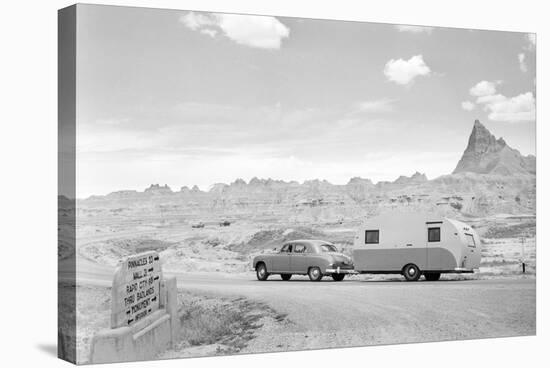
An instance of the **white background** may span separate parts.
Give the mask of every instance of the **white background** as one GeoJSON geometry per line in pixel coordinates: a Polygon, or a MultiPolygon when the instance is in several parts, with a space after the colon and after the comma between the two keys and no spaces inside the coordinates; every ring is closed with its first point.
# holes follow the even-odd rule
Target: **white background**
{"type": "MultiPolygon", "coordinates": [[[[1,20],[0,45],[0,134],[1,182],[0,221],[2,256],[0,263],[3,276],[0,309],[0,365],[4,367],[19,366],[42,367],[69,366],[55,357],[57,334],[56,258],[57,226],[57,90],[57,9],[70,5],[70,1],[51,0],[19,1],[3,1],[0,7],[1,20]]],[[[306,366],[329,367],[354,366],[400,366],[423,367],[427,366],[464,367],[488,366],[521,367],[541,366],[548,356],[543,347],[550,346],[548,319],[548,259],[545,242],[548,238],[548,171],[542,169],[547,164],[548,148],[541,143],[549,139],[544,103],[549,97],[547,92],[550,39],[550,27],[544,1],[475,1],[465,0],[443,1],[361,1],[339,0],[328,3],[284,0],[258,0],[113,1],[105,0],[106,4],[126,5],[338,19],[533,32],[537,32],[537,163],[538,167],[537,288],[537,337],[529,337],[326,350],[314,351],[150,362],[110,365],[134,367],[265,367],[306,366]]]]}

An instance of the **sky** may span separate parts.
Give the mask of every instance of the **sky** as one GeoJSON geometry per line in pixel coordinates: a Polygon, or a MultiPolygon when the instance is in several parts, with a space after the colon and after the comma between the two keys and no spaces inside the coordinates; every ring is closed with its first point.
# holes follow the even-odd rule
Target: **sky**
{"type": "Polygon", "coordinates": [[[479,119],[490,131],[524,154],[535,154],[535,34],[371,23],[90,5],[79,5],[77,27],[77,198],[123,190],[142,190],[152,183],[167,184],[174,190],[195,185],[206,191],[212,184],[256,177],[301,181],[318,178],[342,185],[357,176],[377,181],[390,180],[419,171],[431,178],[452,173],[464,150],[475,119],[479,119]]]}

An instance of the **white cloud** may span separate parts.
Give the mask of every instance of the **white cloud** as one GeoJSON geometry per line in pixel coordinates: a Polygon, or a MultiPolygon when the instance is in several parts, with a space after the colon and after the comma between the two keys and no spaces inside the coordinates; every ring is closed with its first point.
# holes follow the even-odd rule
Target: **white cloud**
{"type": "Polygon", "coordinates": [[[229,38],[240,44],[255,47],[271,49],[276,49],[280,48],[282,39],[289,37],[289,28],[283,24],[274,17],[227,14],[221,14],[219,24],[221,28],[229,38]]]}
{"type": "Polygon", "coordinates": [[[431,71],[424,61],[422,55],[415,55],[408,60],[398,59],[396,60],[392,59],[387,62],[384,69],[385,76],[391,81],[401,85],[405,85],[411,83],[416,77],[430,75],[431,71]]]}
{"type": "Polygon", "coordinates": [[[524,53],[520,53],[519,55],[518,53],[518,58],[520,70],[525,73],[526,71],[527,73],[527,66],[525,62],[525,55],[524,53]]]}
{"type": "Polygon", "coordinates": [[[208,26],[216,26],[216,20],[215,15],[205,13],[205,14],[193,12],[189,12],[180,17],[180,22],[190,29],[195,31],[208,26]]]}
{"type": "Polygon", "coordinates": [[[471,111],[475,109],[475,104],[470,101],[465,101],[461,103],[462,108],[467,111],[471,111]]]}
{"type": "Polygon", "coordinates": [[[489,103],[484,107],[489,113],[488,118],[493,121],[514,122],[522,122],[535,120],[536,116],[535,98],[531,92],[528,92],[514,97],[501,99],[489,103]]]}
{"type": "MultiPolygon", "coordinates": [[[[496,92],[496,85],[503,83],[500,81],[493,82],[485,81],[481,81],[469,90],[471,96],[477,97],[476,104],[482,106],[483,110],[488,112],[488,119],[493,121],[510,122],[508,123],[534,121],[536,117],[536,107],[534,96],[532,92],[528,92],[512,97],[508,97],[496,92]]],[[[463,108],[467,109],[464,102],[462,104],[463,108]]]]}
{"type": "Polygon", "coordinates": [[[478,97],[490,95],[491,95],[495,94],[496,90],[496,84],[498,84],[498,82],[493,82],[485,81],[485,80],[478,83],[473,87],[469,90],[471,96],[478,97]]]}
{"type": "Polygon", "coordinates": [[[416,34],[420,33],[424,33],[431,34],[433,30],[433,27],[422,26],[410,25],[395,25],[395,27],[399,32],[403,32],[416,33],[416,34]]]}
{"type": "Polygon", "coordinates": [[[388,112],[393,111],[393,100],[389,99],[379,99],[381,100],[364,101],[357,104],[357,112],[369,113],[388,112]]]}
{"type": "Polygon", "coordinates": [[[190,29],[196,31],[215,37],[218,33],[222,33],[231,40],[239,44],[251,47],[269,49],[280,49],[283,38],[288,38],[290,33],[290,29],[274,17],[268,16],[242,15],[234,14],[217,14],[189,12],[180,17],[180,22],[190,29]]]}
{"type": "Polygon", "coordinates": [[[476,103],[479,104],[484,104],[493,103],[505,100],[507,98],[501,94],[495,94],[491,95],[481,96],[476,99],[476,103]]]}
{"type": "Polygon", "coordinates": [[[200,32],[203,34],[205,34],[213,38],[218,34],[218,31],[214,29],[206,28],[205,29],[201,29],[200,32]]]}

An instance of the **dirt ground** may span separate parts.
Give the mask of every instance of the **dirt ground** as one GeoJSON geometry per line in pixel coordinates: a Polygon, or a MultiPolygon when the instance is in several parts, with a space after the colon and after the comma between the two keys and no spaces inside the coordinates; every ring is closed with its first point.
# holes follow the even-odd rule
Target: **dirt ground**
{"type": "MultiPolygon", "coordinates": [[[[242,220],[227,227],[221,227],[216,224],[207,225],[203,228],[193,228],[188,223],[168,223],[156,226],[148,225],[137,226],[133,221],[108,223],[110,225],[81,223],[77,230],[79,255],[98,263],[114,266],[122,257],[139,252],[149,250],[159,251],[163,262],[163,269],[168,272],[216,272],[233,274],[247,272],[255,255],[272,251],[279,248],[284,241],[295,239],[310,238],[324,239],[332,242],[344,253],[351,255],[356,224],[327,224],[297,225],[280,223],[276,224],[242,220]]],[[[469,220],[482,236],[482,259],[479,276],[484,278],[519,275],[521,268],[521,260],[525,261],[527,274],[535,275],[536,271],[535,218],[496,217],[469,220]]]]}
{"type": "MultiPolygon", "coordinates": [[[[87,363],[91,339],[94,333],[109,326],[110,290],[107,286],[111,277],[109,271],[123,256],[147,250],[160,251],[164,272],[177,275],[179,289],[179,315],[183,330],[175,347],[161,354],[161,359],[259,352],[443,340],[534,334],[535,328],[535,302],[536,252],[534,218],[496,217],[469,220],[482,236],[482,259],[479,272],[472,275],[444,275],[439,283],[420,282],[415,285],[404,283],[400,275],[367,275],[353,276],[338,284],[327,282],[314,285],[304,278],[296,277],[286,284],[273,276],[268,283],[258,283],[250,271],[251,260],[257,254],[271,251],[285,241],[300,238],[322,238],[332,242],[345,253],[351,254],[356,223],[343,223],[314,225],[264,222],[242,220],[225,227],[207,223],[204,228],[192,228],[189,223],[174,221],[155,222],[130,219],[102,222],[80,221],[77,228],[78,256],[87,261],[79,269],[87,281],[78,284],[76,306],[61,305],[60,329],[69,345],[71,340],[71,319],[77,321],[76,346],[67,346],[68,353],[77,352],[79,363],[87,363]],[[526,275],[521,272],[521,259],[526,263],[526,275]],[[429,326],[423,323],[427,319],[434,321],[429,326]]],[[[60,295],[69,297],[75,291],[74,286],[67,285],[60,289],[60,295]]]]}

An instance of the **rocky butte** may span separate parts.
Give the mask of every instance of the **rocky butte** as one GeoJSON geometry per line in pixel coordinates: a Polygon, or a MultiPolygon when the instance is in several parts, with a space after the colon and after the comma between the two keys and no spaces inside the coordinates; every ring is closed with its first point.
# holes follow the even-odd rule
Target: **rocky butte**
{"type": "Polygon", "coordinates": [[[534,156],[522,156],[520,152],[508,146],[503,138],[496,139],[483,124],[476,120],[465,151],[453,172],[455,174],[465,172],[471,172],[485,174],[514,175],[523,174],[536,174],[536,160],[534,156]]]}

